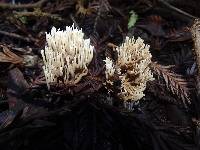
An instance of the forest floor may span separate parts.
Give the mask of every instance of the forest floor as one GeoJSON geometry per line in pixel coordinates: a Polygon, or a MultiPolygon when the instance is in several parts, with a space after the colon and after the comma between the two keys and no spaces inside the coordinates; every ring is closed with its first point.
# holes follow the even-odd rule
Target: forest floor
{"type": "Polygon", "coordinates": [[[196,0],[101,0],[30,0],[12,1],[0,0],[0,122],[0,150],[7,150],[90,150],[189,150],[200,150],[200,47],[198,47],[200,39],[200,23],[198,19],[200,15],[200,3],[196,0]],[[45,47],[46,40],[45,33],[50,31],[53,26],[62,29],[73,24],[79,29],[83,30],[86,38],[90,38],[92,44],[95,48],[95,56],[90,67],[90,76],[86,76],[80,83],[73,87],[64,87],[56,86],[48,91],[42,67],[43,63],[40,51],[45,47]],[[113,48],[120,45],[124,40],[126,36],[133,37],[141,37],[145,44],[149,44],[152,57],[151,69],[154,75],[155,80],[148,83],[144,97],[138,102],[129,102],[125,108],[123,103],[116,95],[105,88],[104,59],[108,57],[115,59],[113,48]]]}

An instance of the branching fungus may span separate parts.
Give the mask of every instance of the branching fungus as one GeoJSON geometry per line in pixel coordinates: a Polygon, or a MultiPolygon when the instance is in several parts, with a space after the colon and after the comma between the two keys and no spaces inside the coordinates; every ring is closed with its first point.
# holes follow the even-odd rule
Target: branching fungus
{"type": "Polygon", "coordinates": [[[106,71],[105,71],[107,82],[108,84],[112,84],[112,76],[116,75],[117,74],[118,75],[120,80],[121,80],[121,91],[119,95],[122,99],[126,101],[129,100],[135,101],[141,99],[144,95],[144,90],[146,89],[146,85],[147,81],[150,81],[154,79],[148,64],[152,63],[151,62],[151,57],[152,57],[149,51],[149,45],[144,44],[142,39],[140,37],[136,40],[133,38],[126,37],[125,41],[121,46],[116,48],[117,53],[118,57],[115,63],[110,60],[110,58],[106,58],[105,63],[106,61],[106,71]]]}
{"type": "Polygon", "coordinates": [[[57,30],[54,26],[52,29],[50,33],[46,33],[46,37],[47,45],[45,46],[45,50],[42,50],[41,52],[44,63],[44,64],[43,68],[48,87],[50,88],[50,83],[53,83],[62,82],[67,85],[72,85],[76,84],[80,81],[83,76],[87,75],[88,71],[87,67],[90,63],[93,57],[93,46],[90,45],[90,39],[84,39],[84,33],[73,26],[71,27],[66,26],[66,30],[57,30]]]}

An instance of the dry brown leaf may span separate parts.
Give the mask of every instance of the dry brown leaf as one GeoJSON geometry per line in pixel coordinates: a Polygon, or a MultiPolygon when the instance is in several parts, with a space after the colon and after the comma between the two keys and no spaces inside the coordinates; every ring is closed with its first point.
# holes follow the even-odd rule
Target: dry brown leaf
{"type": "Polygon", "coordinates": [[[14,64],[19,64],[23,62],[23,58],[22,58],[9,50],[6,46],[0,45],[0,48],[1,46],[3,48],[3,52],[0,52],[0,62],[8,62],[14,64]]]}

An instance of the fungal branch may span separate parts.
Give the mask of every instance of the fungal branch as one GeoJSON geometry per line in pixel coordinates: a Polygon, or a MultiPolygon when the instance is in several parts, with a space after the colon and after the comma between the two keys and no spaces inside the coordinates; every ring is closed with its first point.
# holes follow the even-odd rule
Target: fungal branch
{"type": "Polygon", "coordinates": [[[106,64],[106,72],[105,70],[107,84],[109,84],[113,85],[112,83],[114,82],[112,76],[116,75],[120,77],[119,78],[121,82],[121,92],[119,93],[119,97],[123,99],[125,101],[129,100],[134,101],[136,101],[140,99],[144,96],[144,90],[146,89],[146,85],[147,81],[151,81],[154,80],[153,75],[150,70],[149,66],[151,62],[151,57],[152,57],[149,50],[150,46],[144,44],[142,39],[140,38],[139,37],[136,41],[133,36],[133,38],[126,37],[125,42],[120,46],[116,48],[117,53],[118,57],[115,63],[109,58],[106,58],[105,62],[106,64]]]}
{"type": "Polygon", "coordinates": [[[106,60],[104,60],[106,67],[105,66],[106,70],[105,73],[107,81],[107,83],[111,84],[112,86],[113,84],[113,79],[114,81],[113,77],[115,73],[116,70],[112,60],[111,59],[107,57],[106,60]]]}
{"type": "Polygon", "coordinates": [[[50,33],[46,33],[46,39],[47,45],[46,45],[44,50],[41,50],[42,57],[44,62],[44,64],[43,68],[48,88],[50,88],[50,83],[53,83],[62,82],[67,85],[74,85],[78,83],[82,78],[83,76],[87,75],[88,71],[88,66],[92,60],[93,56],[93,51],[94,47],[90,45],[90,39],[84,39],[84,33],[73,26],[71,27],[67,26],[65,30],[58,30],[54,27],[52,28],[50,33]],[[62,79],[60,80],[57,79],[62,79]]]}

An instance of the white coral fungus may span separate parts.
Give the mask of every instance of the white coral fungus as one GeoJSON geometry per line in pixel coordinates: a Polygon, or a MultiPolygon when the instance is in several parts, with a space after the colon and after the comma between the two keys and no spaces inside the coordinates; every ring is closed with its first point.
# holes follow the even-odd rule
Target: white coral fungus
{"type": "Polygon", "coordinates": [[[110,82],[108,83],[113,84],[112,79],[114,75],[115,71],[114,65],[111,59],[107,57],[106,60],[104,60],[106,67],[105,75],[106,75],[107,82],[110,82]]]}
{"type": "Polygon", "coordinates": [[[52,83],[61,82],[57,79],[61,79],[64,84],[71,85],[75,84],[79,82],[83,76],[87,75],[88,71],[87,67],[90,63],[93,57],[93,51],[94,47],[90,45],[90,39],[84,39],[84,33],[73,26],[71,27],[67,26],[65,30],[58,30],[54,27],[52,28],[50,33],[46,33],[46,37],[47,45],[45,46],[45,50],[41,50],[42,57],[44,62],[44,64],[43,68],[48,87],[49,87],[49,83],[52,83]]]}
{"type": "MultiPolygon", "coordinates": [[[[146,89],[146,85],[147,81],[150,81],[154,79],[148,64],[152,63],[151,62],[151,57],[152,57],[149,50],[150,46],[144,44],[142,39],[140,38],[139,37],[136,41],[133,36],[133,38],[126,37],[125,41],[121,46],[116,48],[117,54],[118,52],[118,57],[116,62],[115,64],[115,68],[117,68],[117,76],[118,74],[120,81],[121,79],[121,91],[119,95],[123,100],[128,101],[126,100],[131,100],[135,101],[141,99],[144,95],[144,90],[146,89]]],[[[111,83],[113,81],[110,81],[111,77],[108,78],[108,74],[110,75],[114,67],[106,67],[106,72],[105,70],[106,75],[107,83],[111,83]]],[[[106,66],[108,66],[114,62],[106,61],[106,66]]],[[[106,58],[107,61],[110,58],[106,58]]]]}

